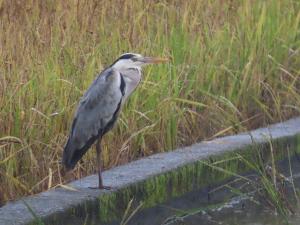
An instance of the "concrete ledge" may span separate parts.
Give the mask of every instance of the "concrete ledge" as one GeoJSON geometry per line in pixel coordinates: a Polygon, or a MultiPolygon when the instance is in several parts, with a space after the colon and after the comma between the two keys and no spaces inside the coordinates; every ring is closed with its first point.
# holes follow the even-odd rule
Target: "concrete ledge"
{"type": "MultiPolygon", "coordinates": [[[[102,217],[103,221],[114,220],[119,212],[116,211],[116,202],[120,205],[121,197],[124,204],[133,196],[137,195],[142,199],[146,199],[140,195],[146,194],[148,199],[150,199],[148,206],[165,200],[169,197],[177,196],[194,188],[205,187],[223,179],[228,178],[228,176],[220,176],[211,172],[202,161],[224,159],[229,155],[237,152],[241,152],[251,157],[253,146],[261,146],[269,143],[270,139],[278,144],[285,146],[289,146],[292,140],[294,147],[299,145],[300,129],[300,118],[295,118],[282,123],[275,124],[268,127],[237,135],[220,138],[210,141],[196,144],[170,152],[157,154],[112,169],[104,172],[103,176],[105,184],[113,187],[112,191],[106,191],[92,190],[87,187],[97,185],[97,175],[92,175],[68,184],[79,191],[72,191],[60,188],[51,190],[32,196],[24,198],[22,200],[9,203],[0,208],[0,225],[12,225],[34,223],[34,217],[24,202],[28,204],[37,217],[42,218],[46,224],[71,224],[73,223],[63,222],[63,217],[68,217],[65,221],[70,221],[70,217],[85,216],[91,208],[95,211],[92,215],[102,217]],[[175,187],[171,189],[162,186],[170,185],[175,187]],[[166,195],[165,197],[159,198],[159,195],[166,195]]],[[[245,167],[239,164],[228,162],[225,167],[231,166],[235,172],[246,171],[245,167]]],[[[286,156],[284,149],[279,154],[278,158],[286,156]]]]}

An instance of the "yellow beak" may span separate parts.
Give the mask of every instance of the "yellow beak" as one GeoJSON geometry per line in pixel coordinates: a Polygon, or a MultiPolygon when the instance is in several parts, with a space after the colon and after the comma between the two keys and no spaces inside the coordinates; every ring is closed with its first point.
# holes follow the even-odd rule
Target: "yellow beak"
{"type": "Polygon", "coordinates": [[[143,57],[143,59],[141,61],[145,63],[156,64],[161,63],[165,63],[169,61],[169,58],[153,57],[143,57]]]}

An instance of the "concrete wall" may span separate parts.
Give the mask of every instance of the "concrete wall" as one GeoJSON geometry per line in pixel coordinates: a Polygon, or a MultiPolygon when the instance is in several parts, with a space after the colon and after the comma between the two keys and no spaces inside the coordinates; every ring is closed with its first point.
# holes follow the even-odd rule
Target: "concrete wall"
{"type": "Polygon", "coordinates": [[[276,148],[276,159],[287,157],[287,145],[293,153],[299,151],[300,135],[300,118],[296,118],[264,128],[241,134],[219,138],[206,142],[199,143],[167,153],[156,154],[104,172],[103,176],[105,184],[113,187],[111,191],[103,190],[93,190],[88,187],[97,185],[97,176],[93,175],[73,182],[67,185],[77,190],[73,191],[61,188],[54,189],[7,204],[0,208],[0,225],[39,223],[35,217],[41,218],[45,224],[82,224],[88,214],[90,221],[96,220],[106,222],[120,218],[126,207],[129,200],[133,198],[143,201],[145,207],[150,207],[158,203],[163,202],[175,196],[179,196],[193,190],[213,185],[235,174],[250,170],[237,159],[238,154],[249,160],[259,152],[268,158],[270,139],[276,148]],[[214,165],[218,161],[218,170],[214,165]]]}

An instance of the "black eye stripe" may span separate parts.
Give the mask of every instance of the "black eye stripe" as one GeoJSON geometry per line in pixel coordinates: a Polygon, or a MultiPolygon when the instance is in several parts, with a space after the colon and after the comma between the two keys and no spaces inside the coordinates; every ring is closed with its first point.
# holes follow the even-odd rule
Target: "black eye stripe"
{"type": "Polygon", "coordinates": [[[138,55],[136,55],[131,53],[127,53],[121,56],[115,61],[110,65],[112,66],[118,62],[119,61],[123,59],[130,59],[134,62],[138,61],[138,55]]]}
{"type": "Polygon", "coordinates": [[[122,55],[120,58],[119,56],[119,60],[122,59],[129,59],[134,57],[136,55],[130,54],[126,54],[122,55]]]}

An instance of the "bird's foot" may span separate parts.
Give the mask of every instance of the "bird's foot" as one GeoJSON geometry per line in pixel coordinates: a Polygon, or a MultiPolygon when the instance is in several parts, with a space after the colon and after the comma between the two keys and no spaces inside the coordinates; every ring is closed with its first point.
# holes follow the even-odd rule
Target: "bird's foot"
{"type": "Polygon", "coordinates": [[[102,186],[98,188],[106,190],[111,190],[113,188],[110,186],[102,186]]]}
{"type": "Polygon", "coordinates": [[[90,187],[88,188],[93,189],[99,189],[102,190],[100,189],[106,190],[110,190],[113,188],[110,186],[106,186],[100,185],[102,186],[90,187]]]}

